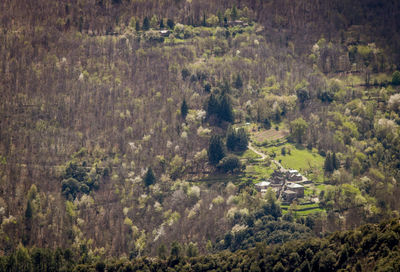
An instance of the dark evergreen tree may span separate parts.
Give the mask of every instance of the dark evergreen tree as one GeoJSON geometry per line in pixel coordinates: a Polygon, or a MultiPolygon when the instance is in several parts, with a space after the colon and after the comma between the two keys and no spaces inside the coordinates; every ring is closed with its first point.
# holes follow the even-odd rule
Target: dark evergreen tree
{"type": "Polygon", "coordinates": [[[225,121],[229,122],[233,122],[234,120],[234,115],[233,110],[229,96],[227,94],[223,94],[220,99],[218,115],[219,119],[225,121]]]}
{"type": "Polygon", "coordinates": [[[171,29],[175,28],[174,27],[174,21],[172,19],[168,19],[167,22],[167,26],[171,29]]]}
{"type": "Polygon", "coordinates": [[[332,166],[333,170],[336,170],[340,168],[340,162],[337,157],[335,151],[332,156],[332,166]]]}
{"type": "Polygon", "coordinates": [[[32,212],[33,214],[32,209],[31,200],[28,200],[27,205],[25,212],[25,216],[26,220],[30,220],[32,217],[32,212]]]}
{"type": "Polygon", "coordinates": [[[400,85],[400,71],[395,71],[392,76],[392,84],[395,85],[400,85]]]}
{"type": "Polygon", "coordinates": [[[208,93],[211,91],[211,87],[210,83],[207,82],[204,86],[204,91],[208,93]]]}
{"type": "Polygon", "coordinates": [[[217,99],[214,94],[211,94],[208,100],[207,104],[206,113],[207,111],[207,116],[210,116],[218,113],[219,104],[217,99]]]}
{"type": "Polygon", "coordinates": [[[331,153],[327,153],[324,164],[324,169],[326,173],[332,173],[334,169],[333,164],[332,157],[331,153]]]}
{"type": "Polygon", "coordinates": [[[183,68],[181,71],[181,73],[183,80],[187,80],[186,79],[190,74],[189,70],[187,68],[183,68]]]}
{"type": "Polygon", "coordinates": [[[163,29],[165,27],[163,19],[161,17],[160,24],[160,29],[163,29]]]}
{"type": "Polygon", "coordinates": [[[217,165],[222,158],[225,157],[225,152],[224,145],[222,139],[219,135],[213,135],[210,140],[209,144],[208,153],[208,157],[209,163],[213,165],[217,165]]]}
{"type": "Polygon", "coordinates": [[[25,222],[26,232],[24,236],[25,236],[23,240],[24,244],[29,244],[29,243],[31,239],[32,220],[33,211],[32,210],[31,200],[29,199],[27,203],[27,206],[25,212],[25,222]]]}
{"type": "Polygon", "coordinates": [[[303,108],[306,101],[310,99],[310,95],[308,90],[304,89],[298,89],[296,92],[299,103],[300,101],[301,108],[303,108]]]}
{"type": "Polygon", "coordinates": [[[98,272],[102,272],[106,271],[105,268],[106,270],[106,265],[104,261],[102,260],[101,260],[97,262],[95,266],[96,271],[98,272]]]}
{"type": "Polygon", "coordinates": [[[80,184],[76,179],[72,178],[69,178],[62,181],[62,193],[66,198],[70,200],[74,200],[76,197],[78,193],[80,188],[80,184]]]}
{"type": "Polygon", "coordinates": [[[237,132],[237,134],[236,149],[239,151],[243,151],[247,150],[248,144],[248,137],[246,132],[244,128],[240,128],[237,132]]]}
{"type": "Polygon", "coordinates": [[[268,130],[271,129],[271,123],[269,119],[267,118],[265,118],[263,124],[264,124],[264,128],[268,130]]]}
{"type": "Polygon", "coordinates": [[[184,99],[181,105],[181,115],[183,119],[186,119],[186,117],[188,113],[188,106],[185,99],[184,99]]]}
{"type": "Polygon", "coordinates": [[[147,187],[153,184],[154,184],[156,179],[153,171],[151,167],[149,167],[143,179],[144,183],[147,187]]]}
{"type": "Polygon", "coordinates": [[[137,32],[140,31],[140,23],[141,22],[137,21],[136,20],[135,29],[137,32]]]}
{"type": "Polygon", "coordinates": [[[206,20],[206,16],[204,12],[203,14],[203,19],[202,24],[204,27],[207,26],[206,20]]]}
{"type": "Polygon", "coordinates": [[[143,20],[142,28],[145,32],[146,31],[150,29],[150,23],[148,17],[146,16],[143,20]]]}
{"type": "Polygon", "coordinates": [[[225,157],[220,161],[218,165],[218,169],[225,173],[238,171],[238,170],[240,171],[242,167],[242,165],[238,157],[233,155],[228,155],[230,156],[225,157]]]}
{"type": "Polygon", "coordinates": [[[233,151],[235,150],[237,139],[236,134],[236,130],[229,126],[227,131],[226,138],[226,145],[228,150],[233,151]]]}
{"type": "Polygon", "coordinates": [[[182,252],[181,245],[177,242],[176,241],[172,243],[171,250],[170,254],[171,258],[176,259],[180,257],[182,253],[181,250],[182,252]]]}
{"type": "Polygon", "coordinates": [[[241,77],[240,74],[237,74],[237,75],[234,85],[236,89],[241,89],[243,86],[243,82],[241,77]]]}

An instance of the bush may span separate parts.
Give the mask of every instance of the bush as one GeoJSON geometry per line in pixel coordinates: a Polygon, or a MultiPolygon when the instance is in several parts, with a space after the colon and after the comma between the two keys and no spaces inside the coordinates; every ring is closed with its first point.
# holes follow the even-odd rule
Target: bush
{"type": "Polygon", "coordinates": [[[217,165],[218,169],[225,173],[230,172],[241,171],[242,169],[242,165],[238,157],[231,155],[222,159],[220,163],[217,165]]]}
{"type": "Polygon", "coordinates": [[[400,85],[400,73],[399,71],[395,71],[392,76],[392,84],[395,85],[400,85]]]}

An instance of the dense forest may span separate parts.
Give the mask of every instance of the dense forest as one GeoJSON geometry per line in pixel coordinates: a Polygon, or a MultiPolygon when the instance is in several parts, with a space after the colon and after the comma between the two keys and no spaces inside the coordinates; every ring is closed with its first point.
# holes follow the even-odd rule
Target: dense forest
{"type": "Polygon", "coordinates": [[[226,271],[315,271],[392,269],[398,271],[399,249],[399,217],[400,168],[400,2],[385,0],[284,1],[272,0],[164,0],[62,0],[3,0],[0,4],[0,271],[129,271],[133,270],[226,271]],[[275,186],[283,176],[295,180],[289,173],[298,173],[298,181],[275,186]],[[257,186],[261,181],[270,188],[261,191],[257,186]]]}
{"type": "Polygon", "coordinates": [[[400,226],[398,218],[375,225],[366,225],[354,230],[343,232],[337,232],[326,238],[306,240],[298,240],[278,246],[269,246],[259,243],[253,249],[237,251],[233,253],[229,251],[222,251],[218,253],[201,256],[196,256],[196,252],[192,247],[188,247],[185,252],[180,243],[173,243],[169,253],[165,250],[160,252],[159,258],[148,258],[144,257],[131,260],[126,258],[116,259],[112,258],[105,260],[98,257],[92,257],[88,255],[87,248],[82,248],[78,255],[70,250],[57,249],[56,251],[45,250],[36,248],[29,252],[25,247],[21,246],[12,255],[5,257],[0,257],[0,271],[137,271],[264,271],[378,271],[398,271],[400,267],[399,258],[400,226]]]}

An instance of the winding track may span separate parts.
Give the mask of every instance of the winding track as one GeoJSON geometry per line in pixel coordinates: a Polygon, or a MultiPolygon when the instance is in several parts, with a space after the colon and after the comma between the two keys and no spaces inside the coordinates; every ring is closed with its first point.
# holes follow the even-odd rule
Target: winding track
{"type": "MultiPolygon", "coordinates": [[[[262,161],[263,160],[267,158],[267,155],[256,149],[252,146],[251,142],[248,143],[248,148],[254,152],[258,155],[261,156],[262,161]]],[[[288,170],[283,167],[281,163],[280,163],[276,160],[273,159],[272,161],[279,167],[282,172],[287,172],[288,170]]],[[[308,179],[305,176],[300,173],[299,174],[302,178],[303,181],[305,181],[308,179]]]]}

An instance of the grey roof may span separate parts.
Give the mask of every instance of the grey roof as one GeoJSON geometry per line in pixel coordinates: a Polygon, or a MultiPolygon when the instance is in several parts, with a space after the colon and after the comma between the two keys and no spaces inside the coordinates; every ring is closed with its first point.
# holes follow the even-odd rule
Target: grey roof
{"type": "Polygon", "coordinates": [[[267,181],[264,181],[260,182],[254,185],[262,187],[263,186],[269,186],[271,183],[267,181]]]}
{"type": "Polygon", "coordinates": [[[299,188],[303,188],[305,187],[299,184],[293,183],[289,183],[288,182],[287,187],[292,189],[299,188]]]}

